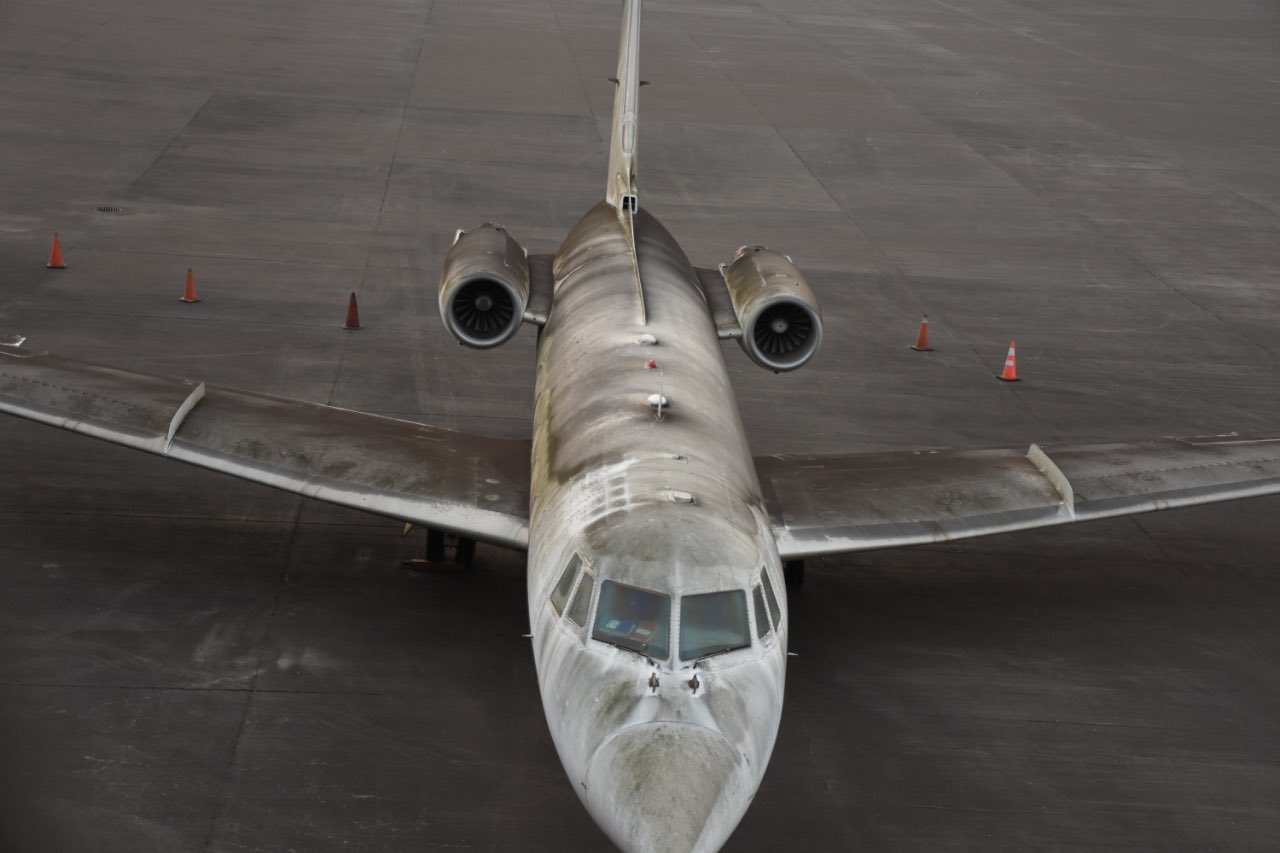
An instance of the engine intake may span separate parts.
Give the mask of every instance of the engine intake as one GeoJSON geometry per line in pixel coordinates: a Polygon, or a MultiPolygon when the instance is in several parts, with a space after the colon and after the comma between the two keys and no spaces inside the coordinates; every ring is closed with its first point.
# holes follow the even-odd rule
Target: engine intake
{"type": "Polygon", "coordinates": [[[801,273],[787,257],[762,246],[745,246],[740,248],[733,261],[721,269],[742,333],[739,343],[750,358],[759,365],[775,372],[794,370],[810,361],[818,349],[822,335],[821,315],[814,293],[801,273]]]}
{"type": "Polygon", "coordinates": [[[530,274],[526,251],[500,226],[486,223],[469,231],[459,233],[445,260],[439,287],[439,306],[442,319],[450,332],[461,344],[477,348],[495,347],[509,340],[521,326],[530,292],[530,274]]]}

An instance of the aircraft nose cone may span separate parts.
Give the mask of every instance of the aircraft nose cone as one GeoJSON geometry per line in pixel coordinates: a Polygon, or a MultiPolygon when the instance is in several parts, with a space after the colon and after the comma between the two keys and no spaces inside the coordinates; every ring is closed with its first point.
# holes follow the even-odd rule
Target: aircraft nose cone
{"type": "Polygon", "coordinates": [[[597,750],[588,765],[585,794],[590,812],[613,841],[625,851],[661,851],[665,853],[718,850],[733,831],[749,804],[752,788],[750,767],[741,752],[721,734],[705,727],[687,723],[657,722],[626,727],[608,738],[597,750]]]}

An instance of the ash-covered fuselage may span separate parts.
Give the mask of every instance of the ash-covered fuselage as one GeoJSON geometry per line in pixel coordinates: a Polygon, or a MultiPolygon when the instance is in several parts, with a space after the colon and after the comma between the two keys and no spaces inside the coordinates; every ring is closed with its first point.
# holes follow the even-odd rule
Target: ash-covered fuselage
{"type": "Polygon", "coordinates": [[[555,260],[555,308],[539,337],[530,525],[529,606],[538,676],[549,727],[570,780],[596,820],[624,850],[715,850],[724,842],[749,804],[772,751],[782,706],[787,622],[780,563],[714,326],[691,264],[669,233],[643,210],[634,217],[634,262],[626,222],[612,205],[600,203],[568,235],[555,260]]]}

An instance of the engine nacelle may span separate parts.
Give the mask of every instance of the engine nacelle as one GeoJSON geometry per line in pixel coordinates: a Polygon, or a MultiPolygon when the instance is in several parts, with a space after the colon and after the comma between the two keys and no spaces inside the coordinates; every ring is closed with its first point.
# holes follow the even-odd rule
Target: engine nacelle
{"type": "Polygon", "coordinates": [[[469,231],[459,233],[445,260],[439,287],[439,306],[442,319],[452,335],[462,344],[478,348],[490,348],[508,341],[520,327],[530,295],[530,271],[526,252],[501,226],[486,223],[469,231]]]}
{"type": "Polygon", "coordinates": [[[745,246],[740,248],[733,261],[721,269],[742,334],[738,342],[751,359],[761,366],[776,372],[792,370],[805,365],[816,353],[822,338],[821,314],[814,293],[801,273],[787,257],[762,246],[745,246]]]}

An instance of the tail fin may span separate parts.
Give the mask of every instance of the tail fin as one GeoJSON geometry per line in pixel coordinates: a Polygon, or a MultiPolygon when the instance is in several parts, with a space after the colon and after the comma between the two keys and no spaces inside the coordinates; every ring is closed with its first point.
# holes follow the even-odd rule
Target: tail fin
{"type": "Polygon", "coordinates": [[[636,166],[635,150],[637,131],[638,90],[640,83],[638,75],[641,0],[624,0],[623,12],[612,121],[608,183],[606,189],[606,200],[621,213],[637,211],[636,166]]]}

